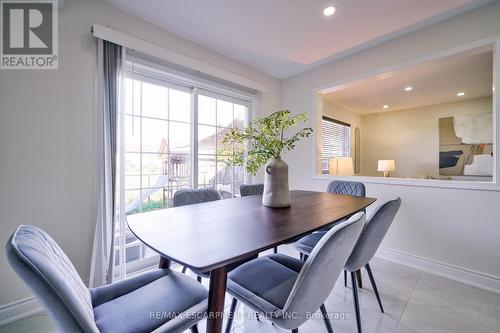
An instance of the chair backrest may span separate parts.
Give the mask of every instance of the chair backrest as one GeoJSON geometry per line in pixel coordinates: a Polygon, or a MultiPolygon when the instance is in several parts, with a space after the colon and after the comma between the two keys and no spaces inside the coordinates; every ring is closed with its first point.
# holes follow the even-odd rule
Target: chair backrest
{"type": "Polygon", "coordinates": [[[376,210],[370,219],[366,224],[346,264],[345,268],[350,271],[355,271],[366,265],[372,259],[386,234],[396,215],[401,205],[401,198],[396,198],[386,202],[376,210]]]}
{"type": "Polygon", "coordinates": [[[334,286],[336,281],[350,254],[362,230],[365,220],[365,213],[361,212],[354,215],[347,220],[338,224],[329,230],[320,240],[314,248],[299,274],[283,309],[284,317],[284,321],[289,321],[290,327],[297,327],[303,322],[307,320],[306,312],[314,313],[327,298],[334,286]],[[286,314],[300,314],[297,316],[291,316],[287,319],[286,314]]]}
{"type": "Polygon", "coordinates": [[[264,190],[264,184],[256,184],[252,185],[244,184],[242,185],[240,185],[240,194],[243,198],[245,196],[258,195],[262,195],[264,190]]]}
{"type": "Polygon", "coordinates": [[[216,190],[210,189],[184,189],[177,191],[174,195],[173,199],[173,203],[174,207],[176,207],[193,204],[213,201],[221,199],[219,194],[216,190]]]}
{"type": "Polygon", "coordinates": [[[338,194],[350,195],[355,196],[364,197],[366,196],[366,192],[364,184],[360,182],[348,181],[339,181],[335,180],[330,182],[327,187],[327,192],[338,194]]]}
{"type": "Polygon", "coordinates": [[[53,321],[59,332],[99,332],[94,320],[93,309],[90,292],[81,279],[67,256],[51,237],[43,231],[33,226],[21,225],[13,234],[6,245],[6,250],[8,261],[17,273],[33,292],[53,321]]]}

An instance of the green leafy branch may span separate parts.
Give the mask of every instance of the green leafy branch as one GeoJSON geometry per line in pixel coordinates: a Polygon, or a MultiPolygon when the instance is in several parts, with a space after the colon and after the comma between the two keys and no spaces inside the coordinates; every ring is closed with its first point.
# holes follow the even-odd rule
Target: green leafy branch
{"type": "Polygon", "coordinates": [[[307,113],[302,113],[292,117],[290,110],[282,110],[274,113],[266,117],[252,121],[246,128],[242,130],[234,128],[226,134],[223,140],[223,144],[230,147],[241,147],[232,149],[228,155],[228,162],[234,165],[245,165],[246,170],[255,175],[259,168],[272,159],[281,159],[281,155],[284,150],[289,151],[294,149],[296,142],[303,138],[307,138],[313,132],[312,128],[303,128],[289,138],[285,137],[285,133],[289,128],[298,126],[301,123],[307,121],[307,113]],[[248,141],[248,150],[243,148],[248,141]]]}

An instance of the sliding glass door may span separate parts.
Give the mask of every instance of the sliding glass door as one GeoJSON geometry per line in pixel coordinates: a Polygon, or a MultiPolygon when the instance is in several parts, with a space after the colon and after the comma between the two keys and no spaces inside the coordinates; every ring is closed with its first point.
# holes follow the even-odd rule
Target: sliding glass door
{"type": "Polygon", "coordinates": [[[233,148],[222,144],[223,137],[232,128],[241,128],[249,122],[250,102],[190,85],[177,84],[160,77],[157,72],[148,75],[147,71],[128,70],[125,82],[118,151],[117,184],[117,203],[115,247],[115,277],[119,279],[156,263],[157,259],[156,254],[140,243],[127,228],[125,220],[127,215],[172,207],[173,195],[181,188],[211,188],[218,191],[223,199],[239,195],[239,186],[247,180],[244,168],[231,166],[228,162],[228,155],[233,148]]]}

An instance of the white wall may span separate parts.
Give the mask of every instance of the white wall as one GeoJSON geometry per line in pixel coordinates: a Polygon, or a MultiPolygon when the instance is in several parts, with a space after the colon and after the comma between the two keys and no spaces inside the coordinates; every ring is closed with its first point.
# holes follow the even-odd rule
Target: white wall
{"type": "MultiPolygon", "coordinates": [[[[446,263],[441,267],[457,267],[463,271],[480,272],[476,276],[490,279],[496,286],[500,286],[500,258],[498,254],[500,229],[500,191],[467,190],[368,183],[367,187],[368,195],[376,197],[381,201],[389,197],[397,195],[402,197],[402,207],[382,247],[409,254],[413,258],[421,257],[428,262],[446,263]]],[[[282,81],[281,90],[283,106],[294,112],[308,112],[310,116],[310,125],[316,120],[315,89],[371,71],[401,63],[494,35],[500,34],[500,3],[496,2],[492,4],[402,37],[368,49],[282,81]]],[[[296,150],[283,157],[290,165],[290,179],[292,188],[324,190],[329,180],[324,178],[313,178],[313,156],[311,140],[298,144],[296,150]],[[310,160],[303,157],[310,156],[310,160]]]]}
{"type": "Polygon", "coordinates": [[[351,125],[351,144],[354,145],[354,129],[361,126],[362,119],[362,115],[346,108],[333,102],[327,100],[323,100],[322,104],[323,106],[322,111],[322,115],[326,116],[333,119],[347,123],[351,125]]]}
{"type": "MultiPolygon", "coordinates": [[[[257,114],[268,114],[280,107],[280,82],[276,79],[154,26],[100,2],[92,0],[66,0],[59,17],[60,59],[58,70],[0,70],[0,243],[5,244],[9,236],[19,224],[31,224],[41,227],[54,237],[71,259],[83,279],[88,280],[93,230],[92,165],[94,82],[94,39],[90,36],[91,23],[99,23],[225,69],[263,84],[269,88],[269,92],[259,95],[257,103],[257,114]]],[[[7,264],[2,244],[0,259],[0,313],[3,305],[31,296],[29,292],[7,264]]]]}

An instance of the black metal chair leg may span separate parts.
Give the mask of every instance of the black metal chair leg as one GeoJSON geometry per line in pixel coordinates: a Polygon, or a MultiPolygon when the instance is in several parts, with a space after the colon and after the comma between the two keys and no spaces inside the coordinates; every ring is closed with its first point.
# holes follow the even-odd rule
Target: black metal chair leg
{"type": "Polygon", "coordinates": [[[379,305],[382,313],[384,313],[384,311],[380,296],[370,267],[369,263],[368,262],[365,266],[366,269],[368,273],[368,275],[374,291],[379,305]]]}
{"type": "Polygon", "coordinates": [[[347,287],[347,270],[344,270],[344,286],[347,287]]]}
{"type": "Polygon", "coordinates": [[[356,277],[356,272],[351,272],[351,279],[353,296],[355,311],[356,319],[357,323],[358,333],[362,333],[361,321],[360,314],[359,302],[358,295],[358,291],[356,277]]]}
{"type": "Polygon", "coordinates": [[[183,266],[182,271],[182,273],[186,273],[187,267],[185,266],[183,266]]]}
{"type": "Polygon", "coordinates": [[[323,319],[325,323],[325,325],[327,329],[328,333],[333,333],[333,329],[330,321],[329,318],[326,308],[324,304],[323,303],[320,307],[320,310],[322,314],[323,319]]]}
{"type": "Polygon", "coordinates": [[[226,326],[225,333],[229,333],[231,330],[232,325],[234,317],[234,314],[236,310],[237,302],[238,302],[236,298],[233,297],[230,308],[228,319],[226,326]]]}
{"type": "Polygon", "coordinates": [[[273,248],[273,251],[275,254],[278,253],[278,247],[277,246],[273,248]]]}
{"type": "Polygon", "coordinates": [[[199,333],[198,328],[196,323],[195,325],[190,328],[191,332],[194,333],[199,333]]]}

